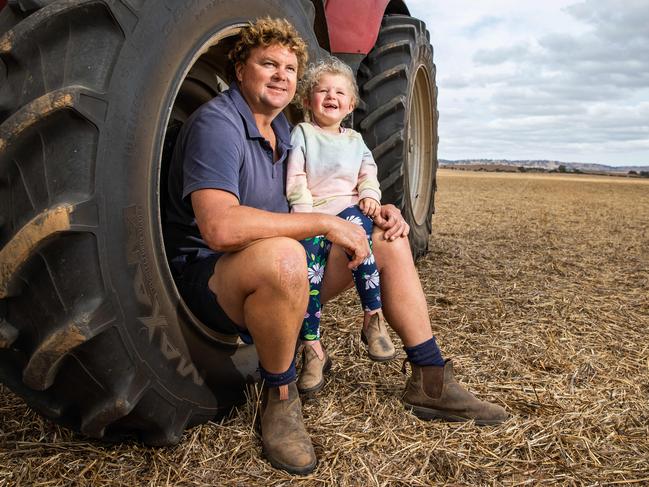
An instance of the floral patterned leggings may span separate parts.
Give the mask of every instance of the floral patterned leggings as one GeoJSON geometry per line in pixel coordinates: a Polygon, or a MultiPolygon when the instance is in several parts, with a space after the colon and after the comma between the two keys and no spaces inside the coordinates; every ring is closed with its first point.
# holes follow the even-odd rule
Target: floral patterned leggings
{"type": "MultiPolygon", "coordinates": [[[[332,243],[323,236],[317,236],[300,241],[306,250],[307,257],[308,275],[310,290],[309,302],[300,333],[301,340],[316,340],[320,338],[320,324],[321,310],[320,291],[327,261],[332,243]]],[[[364,311],[369,311],[381,308],[381,302],[379,282],[379,274],[372,251],[372,241],[371,237],[373,224],[372,220],[363,214],[359,207],[355,205],[347,208],[337,215],[364,228],[370,245],[370,254],[356,269],[352,271],[353,277],[361,302],[364,311]]]]}

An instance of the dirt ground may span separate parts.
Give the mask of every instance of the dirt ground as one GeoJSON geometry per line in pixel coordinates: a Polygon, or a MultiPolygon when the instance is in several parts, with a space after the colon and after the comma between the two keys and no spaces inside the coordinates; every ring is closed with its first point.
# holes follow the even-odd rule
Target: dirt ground
{"type": "Polygon", "coordinates": [[[304,404],[304,413],[320,462],[314,474],[301,479],[273,470],[262,458],[259,439],[252,425],[256,411],[251,402],[220,424],[207,424],[188,431],[179,446],[153,449],[136,444],[108,445],[84,439],[37,417],[8,389],[0,388],[0,486],[109,485],[173,486],[216,485],[333,485],[370,486],[563,484],[578,485],[649,484],[649,181],[625,178],[465,172],[440,169],[437,208],[429,253],[418,265],[430,309],[434,331],[446,356],[453,358],[459,380],[478,395],[504,405],[514,417],[501,426],[480,428],[471,423],[422,422],[404,411],[399,400],[405,378],[400,368],[404,353],[387,365],[370,362],[359,339],[360,315],[354,294],[347,293],[325,309],[325,343],[335,362],[324,391],[304,404]]]}

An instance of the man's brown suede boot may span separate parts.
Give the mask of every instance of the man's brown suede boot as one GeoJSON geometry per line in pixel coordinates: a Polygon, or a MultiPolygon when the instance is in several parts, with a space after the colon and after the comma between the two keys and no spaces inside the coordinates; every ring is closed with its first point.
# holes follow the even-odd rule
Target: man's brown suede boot
{"type": "Polygon", "coordinates": [[[450,421],[463,421],[474,420],[477,425],[490,425],[502,423],[510,416],[501,406],[478,399],[459,384],[454,377],[452,362],[448,359],[443,366],[419,366],[411,363],[412,373],[406,384],[403,400],[405,407],[413,412],[416,416],[422,419],[433,419],[438,418],[450,421]]]}
{"type": "Polygon", "coordinates": [[[301,403],[295,381],[285,386],[268,388],[264,385],[262,392],[260,416],[263,450],[266,457],[274,467],[295,474],[304,475],[313,471],[317,463],[317,459],[309,436],[304,426],[301,403]]]}

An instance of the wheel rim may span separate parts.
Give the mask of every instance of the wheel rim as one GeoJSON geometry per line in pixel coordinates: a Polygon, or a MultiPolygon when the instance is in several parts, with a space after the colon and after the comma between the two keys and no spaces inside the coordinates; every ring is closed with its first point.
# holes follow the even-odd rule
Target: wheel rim
{"type": "Polygon", "coordinates": [[[425,68],[421,65],[416,72],[412,96],[409,109],[408,138],[408,150],[406,167],[409,199],[414,219],[418,225],[422,224],[427,216],[433,184],[432,185],[433,163],[432,151],[433,141],[433,119],[430,78],[425,68]]]}
{"type": "MultiPolygon", "coordinates": [[[[246,24],[236,24],[217,32],[199,46],[190,57],[179,78],[171,104],[167,121],[165,125],[169,129],[161,136],[166,140],[174,126],[178,129],[196,109],[228,87],[226,80],[227,54],[240,30],[246,24]]],[[[169,282],[172,283],[171,290],[178,300],[193,326],[199,330],[205,338],[221,344],[232,346],[237,346],[241,343],[237,336],[224,335],[207,327],[193,314],[180,295],[174,282],[165,258],[165,266],[169,282]]],[[[160,210],[163,206],[162,199],[165,195],[166,181],[166,172],[159,161],[158,192],[160,196],[160,203],[157,218],[160,223],[158,229],[159,237],[163,242],[164,238],[161,224],[163,220],[160,210]]]]}
{"type": "Polygon", "coordinates": [[[191,113],[218,94],[228,88],[226,77],[227,55],[242,25],[236,25],[218,32],[200,46],[187,66],[183,75],[183,80],[174,99],[169,124],[178,121],[184,123],[191,113]]]}

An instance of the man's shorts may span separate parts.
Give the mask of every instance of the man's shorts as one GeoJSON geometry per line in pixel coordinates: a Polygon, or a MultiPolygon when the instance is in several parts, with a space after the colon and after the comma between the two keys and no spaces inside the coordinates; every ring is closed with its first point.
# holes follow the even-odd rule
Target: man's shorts
{"type": "Polygon", "coordinates": [[[252,338],[248,332],[232,321],[218,303],[217,296],[209,289],[208,282],[213,273],[218,256],[213,256],[202,259],[196,260],[184,266],[181,275],[176,277],[176,284],[181,296],[194,315],[206,326],[220,333],[240,336],[245,343],[252,344],[252,338]]]}

